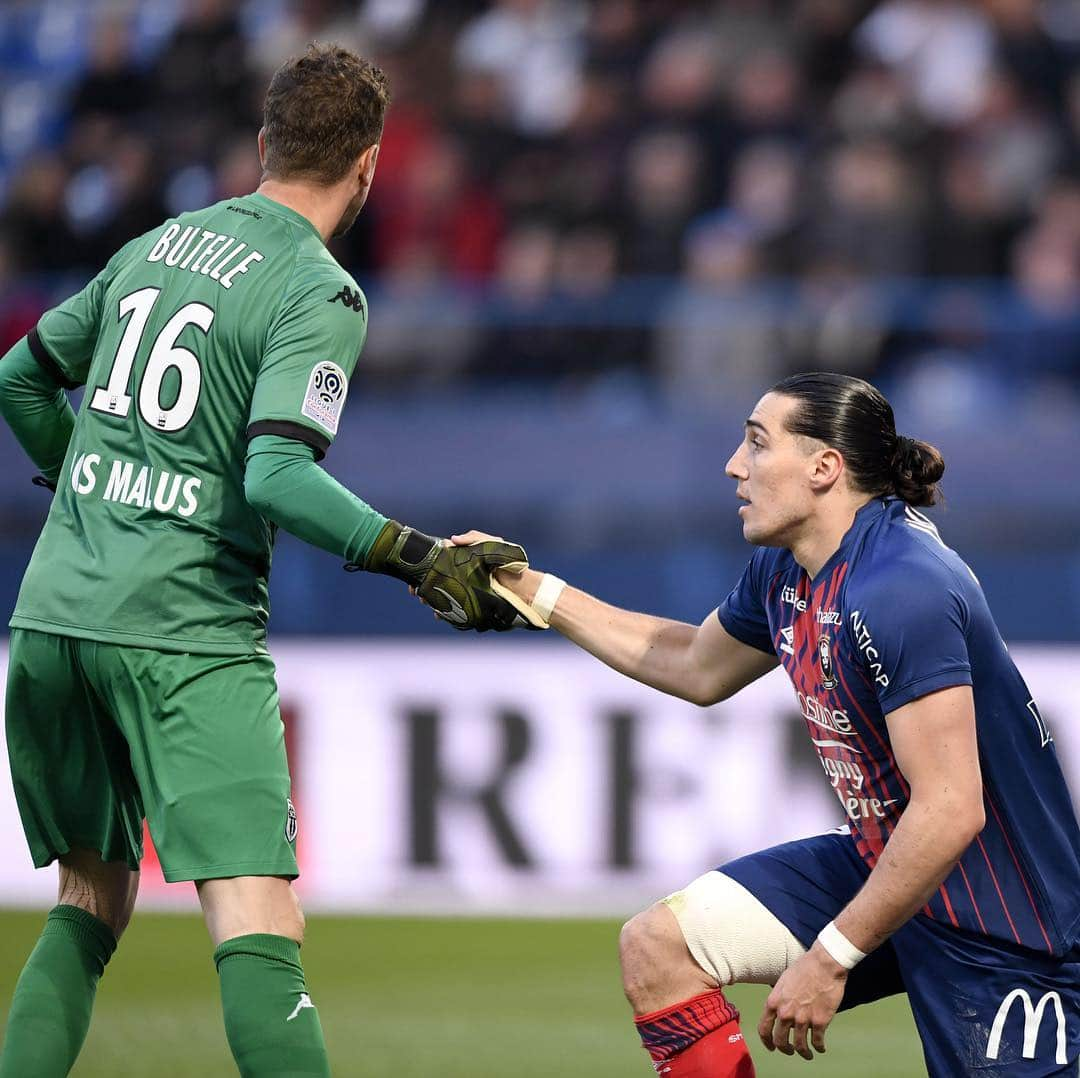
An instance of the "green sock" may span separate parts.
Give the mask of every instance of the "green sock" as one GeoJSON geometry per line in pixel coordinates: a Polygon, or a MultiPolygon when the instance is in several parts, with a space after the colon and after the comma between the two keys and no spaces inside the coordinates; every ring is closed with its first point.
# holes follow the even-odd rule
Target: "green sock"
{"type": "Polygon", "coordinates": [[[116,940],[108,926],[85,910],[71,905],[59,905],[49,912],[46,925],[16,984],[0,1059],[0,1078],[60,1078],[67,1075],[74,1064],[87,1034],[98,981],[116,946],[116,940]]]}
{"type": "Polygon", "coordinates": [[[217,948],[213,956],[219,974],[225,1027],[230,1047],[242,1077],[287,1076],[291,1078],[328,1078],[330,1073],[320,1020],[306,988],[298,943],[286,937],[268,934],[252,934],[230,939],[217,948]]]}

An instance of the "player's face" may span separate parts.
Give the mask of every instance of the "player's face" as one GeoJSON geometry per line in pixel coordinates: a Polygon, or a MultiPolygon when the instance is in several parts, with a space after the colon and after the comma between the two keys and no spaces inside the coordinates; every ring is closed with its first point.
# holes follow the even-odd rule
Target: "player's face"
{"type": "Polygon", "coordinates": [[[814,448],[807,440],[790,433],[784,421],[798,403],[792,398],[770,393],[760,400],[746,422],[744,439],[726,465],[726,474],[737,481],[737,495],[743,503],[738,511],[743,524],[743,538],[755,545],[789,547],[809,520],[814,508],[813,490],[810,481],[814,448]]]}

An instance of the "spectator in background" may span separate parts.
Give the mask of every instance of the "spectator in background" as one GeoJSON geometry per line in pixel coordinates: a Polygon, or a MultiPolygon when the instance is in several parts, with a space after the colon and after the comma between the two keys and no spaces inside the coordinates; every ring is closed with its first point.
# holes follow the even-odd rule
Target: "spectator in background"
{"type": "Polygon", "coordinates": [[[634,274],[669,274],[678,271],[684,231],[701,206],[701,188],[704,182],[702,152],[699,144],[687,131],[669,128],[640,135],[630,147],[627,161],[624,227],[625,269],[634,274]]]}
{"type": "Polygon", "coordinates": [[[249,193],[259,186],[262,170],[257,153],[253,152],[249,139],[238,136],[220,147],[216,163],[215,180],[216,195],[220,199],[236,197],[249,193]]]}
{"type": "Polygon", "coordinates": [[[375,255],[383,265],[399,265],[401,250],[419,247],[430,251],[443,275],[452,281],[465,282],[486,278],[492,273],[502,228],[502,214],[499,205],[488,190],[472,182],[461,146],[449,136],[435,135],[413,154],[396,184],[380,202],[375,238],[375,255]]]}
{"type": "Polygon", "coordinates": [[[1014,381],[1030,382],[1042,376],[1063,379],[1080,390],[1080,249],[1074,236],[1041,222],[1019,237],[1014,252],[1014,269],[1021,305],[1007,322],[1000,323],[992,348],[998,370],[1014,381]]]}
{"type": "Polygon", "coordinates": [[[789,373],[810,369],[835,371],[869,379],[877,375],[886,341],[888,321],[885,301],[855,263],[836,253],[822,252],[810,260],[800,277],[792,315],[785,326],[787,367],[789,373]]]}
{"type": "MultiPolygon", "coordinates": [[[[1069,0],[669,0],[285,0],[273,5],[239,5],[230,0],[184,0],[163,39],[122,9],[99,0],[86,4],[93,29],[83,71],[62,91],[69,117],[62,146],[50,150],[48,123],[33,123],[42,143],[34,156],[18,157],[18,140],[4,142],[49,85],[30,83],[0,101],[0,181],[7,179],[0,238],[17,272],[64,273],[99,260],[105,236],[123,240],[155,217],[253,188],[258,165],[233,138],[254,111],[259,72],[318,36],[376,49],[395,86],[370,213],[333,251],[362,277],[382,279],[395,309],[380,381],[389,386],[402,369],[440,381],[456,369],[550,380],[589,379],[631,355],[630,369],[678,371],[668,334],[672,310],[718,303],[733,334],[727,305],[736,293],[755,325],[783,280],[794,307],[784,310],[776,346],[739,345],[788,369],[802,361],[866,373],[941,343],[983,356],[984,326],[947,326],[939,312],[974,318],[982,305],[951,290],[925,310],[917,333],[885,334],[889,280],[909,276],[1014,278],[1024,293],[1015,308],[1038,321],[1076,238],[1049,244],[1037,236],[1068,235],[1069,179],[1080,172],[1080,36],[1069,0]],[[459,334],[462,341],[484,340],[480,354],[437,359],[422,325],[412,352],[399,340],[409,319],[440,321],[451,307],[477,318],[499,311],[500,324],[459,334]],[[686,294],[668,310],[654,349],[639,340],[673,280],[637,292],[633,277],[684,277],[686,294]],[[590,324],[608,312],[620,322],[607,349],[590,324]],[[559,319],[576,320],[560,339],[559,319]],[[490,289],[490,304],[470,293],[490,289]]],[[[684,364],[690,370],[714,369],[697,358],[684,364]]]]}
{"type": "Polygon", "coordinates": [[[129,23],[119,15],[110,15],[100,21],[93,36],[87,68],[72,92],[69,105],[69,120],[75,126],[91,118],[104,118],[121,123],[130,123],[138,119],[147,107],[148,83],[144,73],[134,58],[129,23]]]}
{"type": "Polygon", "coordinates": [[[759,50],[746,56],[738,63],[728,94],[728,104],[731,116],[733,142],[736,148],[754,139],[766,137],[801,144],[805,136],[805,119],[803,113],[803,88],[801,75],[792,53],[778,48],[759,50]]]}
{"type": "Polygon", "coordinates": [[[874,139],[840,145],[829,152],[822,166],[820,201],[815,202],[805,255],[821,252],[836,255],[863,275],[890,277],[914,274],[920,267],[919,219],[921,183],[913,168],[888,141],[874,139]]]}
{"type": "Polygon", "coordinates": [[[925,138],[929,126],[906,92],[903,83],[895,71],[881,64],[866,63],[856,66],[826,105],[829,130],[837,135],[851,139],[880,138],[896,141],[906,148],[917,147],[925,138]]]}
{"type": "Polygon", "coordinates": [[[221,139],[260,122],[255,81],[247,61],[247,47],[234,6],[226,0],[187,0],[182,19],[155,62],[150,75],[152,104],[157,140],[169,169],[189,161],[207,162],[217,152],[221,139]]]}
{"type": "Polygon", "coordinates": [[[444,385],[461,376],[476,345],[477,329],[473,304],[467,290],[446,288],[444,254],[431,240],[418,236],[397,245],[370,298],[378,306],[379,316],[370,323],[363,362],[357,369],[355,378],[368,389],[377,388],[382,391],[412,393],[444,385]]]}
{"type": "Polygon", "coordinates": [[[856,61],[856,51],[853,40],[853,31],[869,6],[871,0],[798,0],[794,8],[795,38],[800,44],[803,72],[808,90],[813,96],[810,104],[816,110],[824,106],[848,76],[856,61]]]}
{"type": "Polygon", "coordinates": [[[0,348],[8,348],[20,339],[34,327],[48,300],[39,284],[20,276],[17,266],[15,249],[0,230],[0,296],[4,297],[0,310],[0,348]]]}
{"type": "Polygon", "coordinates": [[[270,23],[266,31],[252,42],[250,52],[251,60],[261,79],[268,79],[286,57],[302,54],[311,41],[334,42],[353,50],[366,51],[362,31],[362,23],[354,0],[293,0],[286,7],[282,17],[270,23]]]}
{"type": "Polygon", "coordinates": [[[794,273],[798,265],[800,229],[804,226],[804,209],[800,197],[800,168],[803,160],[790,144],[763,138],[746,145],[733,163],[728,203],[730,211],[752,237],[760,254],[761,270],[767,276],[784,277],[794,273]]]}
{"type": "Polygon", "coordinates": [[[686,234],[684,283],[662,311],[655,339],[655,366],[668,399],[684,408],[710,410],[728,396],[747,397],[762,380],[776,379],[784,369],[784,345],[782,333],[782,309],[773,296],[752,287],[760,281],[761,258],[750,229],[734,214],[721,212],[697,221],[686,234]]]}
{"type": "Polygon", "coordinates": [[[509,124],[509,111],[498,75],[485,70],[457,69],[452,74],[451,102],[446,125],[467,156],[472,174],[492,192],[500,194],[500,180],[518,148],[518,141],[509,124]]]}
{"type": "Polygon", "coordinates": [[[472,376],[512,382],[532,382],[558,379],[574,369],[576,357],[567,355],[559,328],[551,326],[549,302],[554,285],[558,247],[558,233],[552,225],[542,220],[519,224],[507,234],[499,251],[493,297],[488,313],[492,320],[470,368],[472,376]]]}
{"type": "Polygon", "coordinates": [[[567,127],[560,150],[553,155],[549,180],[551,195],[560,215],[575,220],[601,220],[609,218],[620,193],[625,159],[633,122],[628,114],[626,89],[617,75],[600,71],[587,71],[584,76],[576,110],[567,127]]]}
{"type": "Polygon", "coordinates": [[[114,252],[118,240],[125,241],[154,227],[164,215],[151,144],[141,134],[125,133],[110,141],[107,148],[72,173],[65,187],[64,206],[66,217],[77,239],[80,260],[83,266],[103,265],[114,252]]]}
{"type": "Polygon", "coordinates": [[[999,65],[1023,86],[1026,93],[1037,100],[1040,107],[1054,111],[1062,99],[1070,65],[1059,43],[1050,36],[1044,25],[1045,6],[1037,0],[985,0],[985,7],[992,21],[996,36],[995,52],[999,65]]]}
{"type": "Polygon", "coordinates": [[[575,378],[582,383],[614,373],[635,375],[647,373],[650,359],[646,332],[641,328],[639,311],[631,294],[622,291],[612,303],[619,262],[618,241],[614,228],[594,218],[566,229],[559,238],[556,253],[554,283],[560,311],[567,326],[564,337],[565,355],[573,362],[575,378]]]}
{"type": "Polygon", "coordinates": [[[980,108],[963,131],[965,139],[982,157],[987,179],[1001,205],[1003,214],[1022,220],[1034,211],[1047,180],[1060,155],[1059,135],[1050,122],[1040,114],[1017,80],[1002,69],[996,69],[988,75],[980,108]]]}
{"type": "Polygon", "coordinates": [[[456,45],[457,62],[465,69],[496,74],[503,84],[513,126],[524,135],[540,138],[563,129],[574,111],[579,90],[583,51],[581,34],[586,18],[585,5],[575,0],[496,0],[491,9],[464,26],[456,45]]]}
{"type": "Polygon", "coordinates": [[[648,35],[645,16],[640,3],[635,0],[593,0],[589,8],[586,32],[586,59],[588,67],[614,77],[628,87],[632,85],[646,53],[648,35]]]}
{"type": "Polygon", "coordinates": [[[82,266],[79,241],[69,222],[64,204],[64,194],[68,179],[68,172],[61,157],[50,153],[40,153],[26,163],[11,185],[0,224],[0,230],[10,246],[16,271],[28,274],[47,272],[60,273],[69,272],[82,266]]]}
{"type": "Polygon", "coordinates": [[[1008,252],[1015,230],[1015,219],[1010,207],[991,178],[984,155],[970,144],[961,143],[946,153],[939,181],[940,185],[927,231],[926,272],[934,276],[976,278],[988,273],[1000,275],[1008,269],[1008,252]]]}
{"type": "Polygon", "coordinates": [[[994,40],[991,26],[979,6],[960,0],[887,0],[872,11],[857,31],[857,41],[865,56],[892,67],[900,74],[914,103],[931,123],[952,127],[971,119],[980,107],[993,56],[994,40]]]}

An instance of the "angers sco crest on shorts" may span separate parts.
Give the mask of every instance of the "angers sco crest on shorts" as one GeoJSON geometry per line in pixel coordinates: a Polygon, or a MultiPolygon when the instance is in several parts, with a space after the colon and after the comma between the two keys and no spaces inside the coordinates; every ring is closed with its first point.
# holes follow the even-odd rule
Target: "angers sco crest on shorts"
{"type": "Polygon", "coordinates": [[[286,839],[290,844],[295,842],[298,830],[298,823],[296,811],[291,798],[287,798],[287,818],[285,828],[285,835],[286,839]]]}
{"type": "Polygon", "coordinates": [[[827,690],[832,690],[838,684],[831,654],[831,642],[828,634],[822,634],[818,641],[817,649],[822,678],[822,687],[827,690]]]}

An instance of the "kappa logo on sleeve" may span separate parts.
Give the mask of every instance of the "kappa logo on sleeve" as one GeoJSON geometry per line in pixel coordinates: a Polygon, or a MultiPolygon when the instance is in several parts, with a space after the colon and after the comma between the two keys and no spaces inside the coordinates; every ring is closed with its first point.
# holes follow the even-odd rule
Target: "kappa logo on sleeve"
{"type": "Polygon", "coordinates": [[[332,434],[337,433],[341,410],[345,402],[348,387],[347,378],[343,369],[333,362],[325,361],[315,366],[310,375],[301,412],[305,416],[312,420],[332,434]]]}
{"type": "Polygon", "coordinates": [[[345,284],[337,294],[328,300],[329,303],[340,302],[346,307],[357,313],[364,313],[364,299],[362,294],[358,289],[355,293],[350,286],[345,284]]]}

